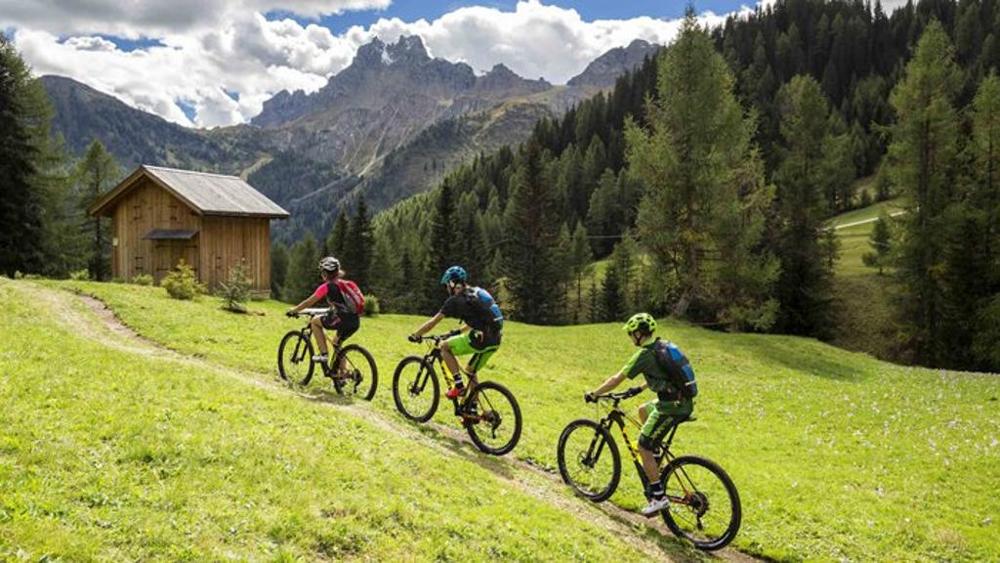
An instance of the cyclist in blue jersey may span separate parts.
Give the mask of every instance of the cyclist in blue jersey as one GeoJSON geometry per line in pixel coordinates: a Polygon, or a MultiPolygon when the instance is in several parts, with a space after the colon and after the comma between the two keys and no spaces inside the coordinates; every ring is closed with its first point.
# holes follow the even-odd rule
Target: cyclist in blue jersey
{"type": "Polygon", "coordinates": [[[495,300],[486,290],[468,284],[468,273],[460,266],[452,266],[443,274],[440,283],[446,286],[449,296],[438,313],[429,319],[408,338],[412,341],[419,342],[420,338],[446,317],[457,318],[463,322],[462,333],[443,342],[440,347],[443,359],[454,379],[454,385],[447,395],[451,399],[455,399],[466,391],[457,357],[474,354],[466,368],[470,381],[470,386],[475,386],[475,376],[500,346],[503,326],[503,315],[495,300]]]}

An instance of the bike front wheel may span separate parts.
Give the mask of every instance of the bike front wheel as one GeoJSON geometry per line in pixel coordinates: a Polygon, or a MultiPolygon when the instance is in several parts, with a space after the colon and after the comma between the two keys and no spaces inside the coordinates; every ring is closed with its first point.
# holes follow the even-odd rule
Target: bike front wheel
{"type": "Polygon", "coordinates": [[[394,402],[399,412],[409,419],[418,422],[426,422],[432,418],[438,406],[440,395],[439,383],[432,364],[417,356],[410,356],[402,360],[397,366],[394,373],[392,389],[394,402]]]}
{"type": "Polygon", "coordinates": [[[299,331],[290,331],[282,338],[278,350],[278,367],[281,378],[294,384],[307,385],[312,377],[316,365],[312,362],[313,350],[310,340],[299,331]]]}
{"type": "Polygon", "coordinates": [[[708,551],[717,550],[729,544],[737,534],[741,521],[741,506],[738,492],[732,480],[722,468],[710,460],[694,456],[682,456],[672,460],[660,474],[670,505],[662,514],[664,521],[674,534],[692,542],[697,548],[708,551]]]}
{"type": "Polygon", "coordinates": [[[364,348],[355,344],[342,347],[337,356],[337,360],[333,365],[335,370],[339,370],[336,376],[339,384],[338,388],[341,394],[359,397],[365,400],[371,400],[374,396],[377,388],[378,374],[376,362],[370,353],[364,348]]]}
{"type": "Polygon", "coordinates": [[[463,404],[463,423],[472,441],[481,452],[497,456],[509,453],[516,445],[520,438],[522,427],[522,418],[519,406],[513,394],[506,387],[494,382],[483,382],[476,385],[463,404]]]}
{"type": "Polygon", "coordinates": [[[601,502],[607,499],[616,491],[621,475],[621,460],[617,446],[608,429],[593,421],[585,419],[580,419],[570,423],[563,431],[558,441],[557,458],[560,473],[564,481],[579,494],[594,502],[601,502]]]}

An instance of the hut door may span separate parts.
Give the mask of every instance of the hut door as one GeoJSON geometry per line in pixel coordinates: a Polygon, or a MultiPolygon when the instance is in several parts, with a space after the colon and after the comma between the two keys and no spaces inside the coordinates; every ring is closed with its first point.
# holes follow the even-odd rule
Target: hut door
{"type": "Polygon", "coordinates": [[[155,242],[154,253],[156,263],[154,276],[157,282],[161,281],[166,274],[170,272],[182,260],[193,268],[198,279],[200,279],[199,270],[199,258],[196,239],[192,240],[160,240],[155,242]]]}

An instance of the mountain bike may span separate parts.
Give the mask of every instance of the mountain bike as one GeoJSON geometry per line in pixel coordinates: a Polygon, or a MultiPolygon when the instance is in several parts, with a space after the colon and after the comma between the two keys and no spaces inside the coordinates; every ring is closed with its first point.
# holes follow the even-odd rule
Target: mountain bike
{"type": "MultiPolygon", "coordinates": [[[[308,385],[312,378],[317,364],[322,366],[323,375],[331,379],[335,390],[339,395],[356,396],[366,400],[371,400],[376,392],[378,379],[377,365],[371,354],[359,344],[332,347],[331,359],[325,363],[313,362],[312,328],[309,322],[301,330],[287,332],[282,339],[278,348],[278,367],[280,376],[285,380],[303,386],[308,385]]],[[[301,313],[311,318],[327,314],[327,309],[303,309],[301,313]]]]}
{"type": "MultiPolygon", "coordinates": [[[[676,457],[670,452],[670,446],[680,424],[695,420],[690,417],[675,421],[659,448],[654,454],[661,469],[660,477],[671,505],[660,513],[666,524],[673,533],[692,542],[697,548],[708,551],[720,549],[730,543],[737,533],[741,522],[741,505],[737,489],[729,476],[719,465],[705,458],[687,455],[676,457]]],[[[640,388],[599,396],[597,401],[612,402],[607,415],[599,421],[580,419],[570,422],[559,438],[557,456],[561,476],[576,492],[594,502],[603,502],[615,492],[621,476],[621,459],[617,445],[611,434],[612,425],[618,426],[645,489],[649,484],[639,456],[637,445],[629,439],[625,421],[638,430],[639,422],[626,414],[618,403],[640,393],[640,388]]]]}
{"type": "MultiPolygon", "coordinates": [[[[477,448],[484,453],[500,456],[510,452],[516,445],[520,437],[522,426],[522,418],[519,406],[513,394],[505,387],[495,382],[485,381],[480,382],[471,377],[464,398],[452,399],[455,414],[477,448]]],[[[397,409],[408,419],[421,423],[430,420],[437,410],[441,394],[438,372],[447,375],[439,346],[441,342],[461,332],[453,331],[444,335],[422,337],[421,340],[431,345],[425,356],[410,356],[403,359],[396,367],[393,378],[393,396],[397,409]]],[[[449,391],[453,385],[450,377],[445,377],[449,391]]]]}

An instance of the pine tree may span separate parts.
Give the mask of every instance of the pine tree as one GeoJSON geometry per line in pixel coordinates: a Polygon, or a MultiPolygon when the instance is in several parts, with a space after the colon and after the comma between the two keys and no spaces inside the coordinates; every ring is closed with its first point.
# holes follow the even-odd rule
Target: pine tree
{"type": "Polygon", "coordinates": [[[347,238],[347,243],[343,251],[344,257],[342,261],[344,269],[349,273],[350,278],[356,282],[363,291],[369,291],[370,287],[369,273],[371,265],[373,250],[373,237],[371,223],[367,206],[363,194],[358,199],[354,215],[351,220],[347,238]]]}
{"type": "Polygon", "coordinates": [[[318,272],[318,262],[320,258],[315,239],[311,232],[307,232],[304,238],[292,247],[287,275],[281,294],[283,299],[289,302],[297,303],[309,296],[321,282],[318,272]]]}
{"type": "Polygon", "coordinates": [[[782,88],[779,97],[782,109],[781,128],[782,139],[781,163],[775,175],[777,187],[776,205],[780,222],[776,255],[780,256],[781,270],[776,287],[780,310],[775,328],[788,333],[824,336],[831,324],[830,308],[832,272],[819,247],[826,207],[821,192],[825,140],[829,137],[827,115],[829,110],[819,85],[812,77],[799,75],[782,88]]]}
{"type": "Polygon", "coordinates": [[[0,32],[0,272],[12,277],[16,271],[37,272],[42,270],[44,250],[43,229],[44,197],[34,180],[38,171],[37,161],[40,150],[37,144],[37,133],[34,129],[40,119],[47,123],[48,116],[34,111],[30,98],[36,95],[37,83],[32,79],[28,68],[4,35],[0,32]]]}
{"type": "Polygon", "coordinates": [[[690,8],[678,38],[661,59],[657,85],[659,100],[648,106],[649,133],[630,121],[626,135],[629,171],[646,186],[637,221],[640,239],[657,262],[658,269],[676,274],[677,297],[672,304],[674,313],[734,327],[747,326],[764,329],[772,325],[776,305],[770,294],[778,270],[774,259],[759,252],[764,213],[774,192],[763,184],[763,166],[752,140],[755,128],[753,120],[745,116],[733,93],[733,79],[725,60],[715,51],[708,35],[697,23],[690,8]]]}
{"type": "Polygon", "coordinates": [[[414,263],[408,250],[404,250],[400,259],[399,271],[400,275],[395,280],[395,286],[391,293],[393,297],[390,304],[394,312],[405,313],[412,313],[418,311],[415,295],[416,268],[414,263]]]}
{"type": "Polygon", "coordinates": [[[447,179],[439,188],[430,224],[430,246],[428,250],[428,257],[422,268],[423,274],[420,284],[420,311],[429,313],[439,306],[445,295],[438,283],[443,272],[449,267],[456,264],[455,223],[455,205],[451,183],[447,179]]]}
{"type": "Polygon", "coordinates": [[[621,302],[619,306],[623,315],[635,307],[635,292],[637,288],[635,282],[637,270],[636,256],[638,252],[637,244],[630,235],[626,234],[616,245],[609,259],[611,263],[610,271],[614,271],[618,278],[617,284],[621,302]]]}
{"type": "Polygon", "coordinates": [[[970,147],[973,165],[973,174],[969,198],[971,205],[986,212],[986,229],[983,235],[986,241],[993,269],[991,277],[992,291],[1000,291],[1000,79],[996,74],[992,73],[981,82],[972,106],[972,138],[970,147]]]}
{"type": "Polygon", "coordinates": [[[334,227],[327,238],[325,244],[325,250],[327,254],[338,258],[342,258],[347,244],[350,227],[348,216],[342,209],[338,214],[334,227]]]}
{"type": "MultiPolygon", "coordinates": [[[[975,286],[973,294],[964,296],[964,301],[972,310],[960,311],[967,315],[966,326],[970,328],[971,367],[993,371],[1000,371],[1000,340],[994,339],[1000,320],[1000,134],[1000,78],[991,72],[980,84],[971,108],[972,134],[969,150],[973,165],[968,196],[969,214],[979,223],[968,246],[981,247],[980,264],[976,265],[974,274],[980,283],[975,286]],[[967,322],[969,317],[975,320],[971,324],[967,322]]],[[[959,251],[958,259],[973,259],[970,253],[959,251]]]]}
{"type": "Polygon", "coordinates": [[[510,239],[504,250],[507,285],[510,290],[516,317],[526,322],[545,324],[555,323],[563,317],[565,296],[562,290],[565,274],[560,268],[561,262],[556,246],[562,221],[558,213],[558,205],[552,183],[545,173],[544,158],[541,147],[535,141],[529,141],[520,157],[520,163],[511,181],[511,193],[508,205],[506,222],[510,239]]]}
{"type": "Polygon", "coordinates": [[[270,254],[271,272],[271,298],[277,300],[283,300],[282,292],[285,285],[289,267],[289,255],[287,247],[280,242],[273,242],[271,248],[270,254]]]}
{"type": "Polygon", "coordinates": [[[602,322],[612,322],[621,320],[625,313],[623,302],[623,296],[620,283],[622,277],[617,270],[617,263],[612,261],[605,273],[600,292],[600,315],[598,320],[602,322]]]}
{"type": "Polygon", "coordinates": [[[575,303],[572,318],[574,323],[579,323],[585,318],[582,291],[583,276],[592,259],[592,251],[587,236],[587,232],[582,223],[578,222],[571,236],[570,251],[570,270],[572,274],[575,286],[575,303]]]}
{"type": "Polygon", "coordinates": [[[607,256],[613,250],[616,235],[620,234],[625,227],[622,223],[622,215],[618,207],[622,204],[615,175],[610,169],[605,169],[598,182],[597,187],[591,195],[587,220],[589,231],[597,237],[593,241],[593,247],[597,256],[602,257],[607,256]]]}
{"type": "Polygon", "coordinates": [[[88,239],[87,264],[91,279],[105,280],[110,274],[110,255],[111,251],[108,222],[104,217],[88,217],[85,209],[113,186],[121,175],[121,170],[113,157],[99,140],[95,140],[90,144],[82,161],[78,164],[77,175],[78,193],[80,197],[80,214],[82,218],[81,230],[84,237],[88,239]]]}
{"type": "Polygon", "coordinates": [[[367,291],[380,297],[381,312],[386,313],[394,310],[392,304],[392,290],[399,285],[397,279],[399,272],[398,250],[387,237],[378,237],[373,234],[373,246],[371,263],[368,273],[369,286],[367,291]]]}
{"type": "Polygon", "coordinates": [[[865,265],[871,267],[877,267],[879,275],[883,274],[884,267],[889,264],[889,259],[891,248],[891,235],[888,216],[883,213],[874,224],[872,232],[869,238],[869,245],[873,251],[864,254],[862,258],[865,265]]]}
{"type": "Polygon", "coordinates": [[[919,360],[937,364],[948,361],[949,355],[943,336],[944,290],[937,272],[943,268],[943,242],[940,232],[945,227],[944,212],[950,202],[954,163],[958,147],[958,115],[952,104],[961,84],[961,74],[954,61],[952,45],[940,23],[932,21],[923,33],[902,79],[893,90],[890,101],[898,116],[897,122],[892,128],[892,141],[888,154],[892,183],[900,189],[907,212],[901,220],[903,230],[894,264],[904,288],[900,312],[912,351],[916,351],[919,360]]]}

